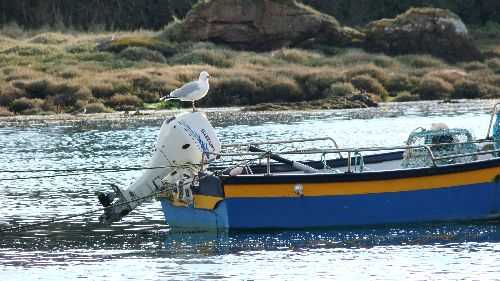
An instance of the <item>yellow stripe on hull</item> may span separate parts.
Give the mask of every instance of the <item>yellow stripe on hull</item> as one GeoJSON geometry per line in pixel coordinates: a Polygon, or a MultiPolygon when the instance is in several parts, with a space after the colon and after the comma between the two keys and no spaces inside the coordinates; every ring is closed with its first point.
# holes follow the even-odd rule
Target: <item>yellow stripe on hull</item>
{"type": "MultiPolygon", "coordinates": [[[[277,184],[229,184],[224,186],[225,198],[250,197],[296,197],[298,196],[294,191],[295,184],[303,184],[304,196],[350,195],[409,191],[442,188],[490,182],[494,181],[496,176],[500,173],[500,167],[464,172],[453,173],[441,175],[406,178],[382,180],[378,180],[347,182],[309,183],[301,183],[299,179],[297,183],[277,184]]],[[[353,178],[357,175],[353,174],[353,178]]]]}
{"type": "MultiPolygon", "coordinates": [[[[214,209],[216,205],[219,201],[223,200],[224,198],[202,195],[195,194],[194,197],[194,207],[199,209],[203,209],[210,210],[214,209]]],[[[177,199],[173,201],[169,198],[163,197],[173,204],[174,206],[181,207],[188,207],[188,204],[177,199]]]]}
{"type": "Polygon", "coordinates": [[[205,209],[210,210],[214,209],[216,204],[220,201],[224,199],[223,198],[211,196],[194,194],[194,197],[195,207],[201,209],[205,209]]]}

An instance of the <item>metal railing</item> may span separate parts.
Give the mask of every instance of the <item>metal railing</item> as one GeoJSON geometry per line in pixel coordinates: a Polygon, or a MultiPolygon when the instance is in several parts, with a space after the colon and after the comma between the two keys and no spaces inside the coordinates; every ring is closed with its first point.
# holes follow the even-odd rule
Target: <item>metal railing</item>
{"type": "MultiPolygon", "coordinates": [[[[356,153],[365,152],[388,151],[392,150],[399,151],[403,151],[413,149],[423,149],[429,157],[432,167],[441,166],[436,161],[440,160],[464,157],[499,153],[500,149],[485,150],[468,153],[450,155],[435,157],[433,151],[434,146],[471,144],[486,143],[493,143],[493,140],[478,140],[467,142],[433,144],[411,145],[387,147],[376,147],[350,148],[339,149],[334,140],[330,138],[318,138],[314,139],[305,139],[302,141],[323,140],[332,140],[337,148],[333,149],[319,149],[297,150],[274,152],[270,151],[262,152],[243,152],[225,153],[205,152],[219,158],[223,157],[250,156],[254,156],[258,159],[266,159],[267,174],[271,174],[271,155],[296,155],[319,154],[336,154],[347,153],[347,172],[352,172],[353,166],[352,161],[353,157],[356,153]]],[[[224,171],[230,170],[236,167],[247,165],[253,160],[246,160],[242,162],[228,167],[224,171]]],[[[291,142],[300,142],[303,140],[290,140],[292,141],[274,142],[261,142],[268,144],[277,144],[291,142]]],[[[252,145],[260,143],[249,143],[247,144],[240,144],[240,146],[252,145]]],[[[229,145],[225,145],[225,147],[236,146],[239,144],[231,144],[229,145]]]]}
{"type": "MultiPolygon", "coordinates": [[[[238,148],[246,148],[246,150],[248,150],[250,146],[256,146],[274,144],[287,144],[294,143],[309,142],[327,140],[331,141],[336,149],[340,149],[339,148],[336,142],[333,138],[329,137],[322,137],[320,138],[311,138],[297,139],[282,141],[268,141],[254,142],[244,143],[224,144],[220,146],[223,148],[231,147],[238,148]]],[[[343,157],[339,152],[339,157],[343,159],[343,157]]]]}
{"type": "Polygon", "coordinates": [[[223,147],[241,147],[254,145],[273,144],[282,144],[289,143],[306,142],[324,140],[330,140],[338,150],[338,146],[336,142],[333,138],[329,137],[322,137],[320,138],[313,138],[295,139],[283,141],[266,141],[256,142],[242,143],[224,144],[220,146],[223,147]]]}
{"type": "Polygon", "coordinates": [[[489,124],[486,138],[489,138],[490,136],[491,129],[492,127],[493,121],[496,115],[497,108],[500,104],[500,102],[496,102],[494,106],[492,112],[489,124]]]}

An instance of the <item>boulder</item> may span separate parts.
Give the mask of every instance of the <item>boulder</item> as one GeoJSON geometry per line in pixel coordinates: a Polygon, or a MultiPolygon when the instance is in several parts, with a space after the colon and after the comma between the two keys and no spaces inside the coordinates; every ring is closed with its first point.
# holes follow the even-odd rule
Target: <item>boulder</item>
{"type": "Polygon", "coordinates": [[[368,51],[380,51],[390,54],[427,53],[445,59],[452,62],[459,61],[466,61],[481,60],[482,56],[473,38],[469,35],[466,27],[459,17],[453,13],[446,10],[430,8],[412,8],[393,19],[384,19],[375,21],[368,24],[361,30],[367,36],[363,47],[368,51]]]}
{"type": "Polygon", "coordinates": [[[306,6],[299,4],[292,0],[212,0],[210,1],[201,1],[189,11],[184,21],[170,26],[166,32],[166,37],[171,40],[180,42],[189,41],[210,41],[216,43],[227,44],[234,48],[259,51],[265,51],[283,47],[289,47],[298,46],[311,40],[315,42],[337,46],[345,46],[350,45],[354,42],[362,41],[363,35],[354,29],[341,27],[337,20],[331,16],[316,11],[306,6]]]}
{"type": "Polygon", "coordinates": [[[166,57],[170,57],[178,51],[178,46],[167,41],[161,40],[156,38],[148,37],[128,37],[114,38],[114,36],[111,38],[100,38],[96,41],[99,43],[96,47],[97,50],[102,51],[106,51],[118,53],[124,50],[129,47],[141,47],[146,48],[150,50],[159,52],[166,57]]]}
{"type": "Polygon", "coordinates": [[[343,109],[361,108],[374,107],[378,107],[378,104],[371,94],[363,93],[353,93],[346,96],[336,96],[318,100],[295,102],[271,103],[263,103],[251,106],[244,107],[243,111],[273,111],[296,110],[320,110],[343,109]]]}

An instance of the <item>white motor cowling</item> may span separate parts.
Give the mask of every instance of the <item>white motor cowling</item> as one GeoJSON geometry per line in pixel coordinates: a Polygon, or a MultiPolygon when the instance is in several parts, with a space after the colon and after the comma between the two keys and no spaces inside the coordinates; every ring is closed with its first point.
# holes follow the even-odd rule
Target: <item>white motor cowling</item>
{"type": "Polygon", "coordinates": [[[102,205],[107,208],[100,217],[100,222],[111,222],[120,220],[139,205],[146,201],[148,197],[173,185],[181,185],[194,182],[199,171],[206,168],[207,163],[213,161],[216,157],[213,153],[219,153],[221,147],[214,129],[204,114],[200,112],[184,112],[164,121],[162,125],[154,151],[147,170],[131,185],[127,189],[123,190],[113,185],[114,192],[106,194],[102,193],[98,197],[102,205]],[[115,198],[119,199],[113,202],[115,198]]]}

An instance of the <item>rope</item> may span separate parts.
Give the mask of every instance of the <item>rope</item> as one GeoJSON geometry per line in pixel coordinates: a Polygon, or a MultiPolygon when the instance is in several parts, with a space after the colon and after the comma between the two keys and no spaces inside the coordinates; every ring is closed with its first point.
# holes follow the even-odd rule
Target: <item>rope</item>
{"type": "Polygon", "coordinates": [[[330,167],[327,163],[326,154],[328,153],[324,152],[323,152],[321,156],[321,161],[323,164],[323,169],[328,169],[336,173],[340,173],[341,172],[337,169],[330,167]]]}
{"type": "Polygon", "coordinates": [[[64,169],[45,169],[23,170],[0,170],[0,173],[25,173],[48,172],[76,172],[80,171],[87,172],[94,172],[105,171],[103,172],[112,171],[120,171],[143,170],[155,169],[166,168],[171,168],[182,167],[182,168],[199,165],[200,164],[196,164],[188,163],[190,164],[178,165],[163,166],[149,167],[135,167],[113,168],[86,168],[64,169]]]}
{"type": "MultiPolygon", "coordinates": [[[[0,173],[26,173],[49,172],[69,172],[68,174],[48,175],[41,176],[23,177],[3,179],[0,179],[0,181],[4,181],[24,179],[49,178],[50,177],[66,176],[88,174],[91,172],[101,172],[105,173],[110,172],[115,172],[137,170],[160,169],[170,167],[176,168],[180,167],[185,168],[189,168],[198,166],[201,164],[194,164],[191,163],[183,165],[150,167],[140,167],[118,168],[115,169],[111,168],[90,168],[72,169],[60,170],[50,169],[28,170],[0,170],[0,173]],[[71,173],[73,172],[83,172],[81,173],[71,173]]],[[[54,218],[41,222],[30,224],[14,227],[0,229],[0,233],[12,231],[18,231],[52,223],[65,220],[76,217],[84,216],[98,212],[103,212],[111,208],[117,207],[134,202],[146,199],[165,192],[169,188],[176,185],[166,183],[167,188],[158,191],[146,196],[117,204],[107,207],[89,211],[57,218],[54,218]]],[[[220,175],[229,170],[242,165],[247,165],[255,160],[262,159],[263,156],[249,159],[237,165],[231,166],[214,174],[220,175]]]]}
{"type": "Polygon", "coordinates": [[[242,167],[246,166],[250,163],[257,160],[265,158],[267,156],[264,154],[258,157],[247,159],[246,160],[234,165],[228,167],[222,170],[217,171],[214,173],[216,176],[220,176],[224,174],[224,173],[233,169],[237,167],[242,167]]]}
{"type": "Polygon", "coordinates": [[[39,176],[22,177],[10,178],[0,179],[0,181],[8,181],[19,180],[32,179],[51,178],[65,176],[72,176],[89,174],[91,173],[70,173],[68,174],[49,175],[39,176]]]}
{"type": "MultiPolygon", "coordinates": [[[[190,168],[194,166],[200,166],[200,164],[194,164],[190,163],[183,165],[148,167],[139,167],[117,168],[91,168],[71,169],[61,170],[49,169],[27,170],[0,170],[0,173],[27,173],[50,172],[67,172],[68,174],[47,175],[39,176],[23,177],[0,179],[0,181],[5,181],[25,179],[32,179],[56,177],[63,176],[67,176],[87,174],[98,172],[106,173],[111,172],[116,172],[138,170],[144,170],[168,168],[190,168]],[[74,172],[82,172],[80,173],[72,173],[74,172]]],[[[124,202],[107,207],[88,211],[85,212],[47,220],[42,222],[20,226],[0,229],[0,233],[11,231],[18,231],[22,229],[25,229],[52,223],[72,218],[105,211],[108,209],[121,206],[133,202],[142,200],[163,193],[167,188],[162,190],[143,197],[124,202]]],[[[237,164],[215,172],[215,175],[219,176],[228,171],[237,167],[248,167],[248,164],[254,161],[268,157],[268,152],[257,157],[248,159],[237,164]]],[[[173,184],[167,184],[167,185],[174,186],[173,184]]]]}
{"type": "Polygon", "coordinates": [[[71,215],[59,218],[56,218],[41,222],[37,223],[24,225],[16,227],[6,228],[4,228],[0,229],[0,233],[12,231],[18,231],[22,229],[25,229],[43,225],[56,222],[58,221],[65,220],[70,218],[82,216],[100,211],[105,209],[100,209],[96,210],[88,211],[87,212],[71,215]]]}
{"type": "MultiPolygon", "coordinates": [[[[84,216],[90,214],[98,212],[105,211],[112,208],[117,207],[134,202],[146,199],[165,192],[167,188],[160,190],[147,196],[143,196],[143,197],[123,202],[119,204],[115,204],[111,206],[88,211],[81,213],[65,216],[63,217],[50,219],[42,222],[30,224],[14,227],[8,228],[4,228],[0,229],[0,233],[12,231],[16,231],[52,223],[76,217],[84,216]]],[[[166,184],[169,185],[173,186],[173,184],[166,184]]]]}
{"type": "Polygon", "coordinates": [[[138,167],[116,168],[87,168],[58,170],[52,169],[25,170],[0,170],[0,173],[32,173],[55,172],[60,172],[61,174],[50,175],[32,176],[9,178],[0,178],[0,181],[4,181],[21,180],[30,179],[51,178],[65,176],[69,176],[82,175],[94,173],[110,173],[127,171],[148,170],[170,168],[190,168],[194,166],[198,166],[201,164],[193,164],[189,163],[191,164],[179,165],[164,166],[150,167],[138,167]],[[80,173],[73,173],[78,172],[80,173]]]}

